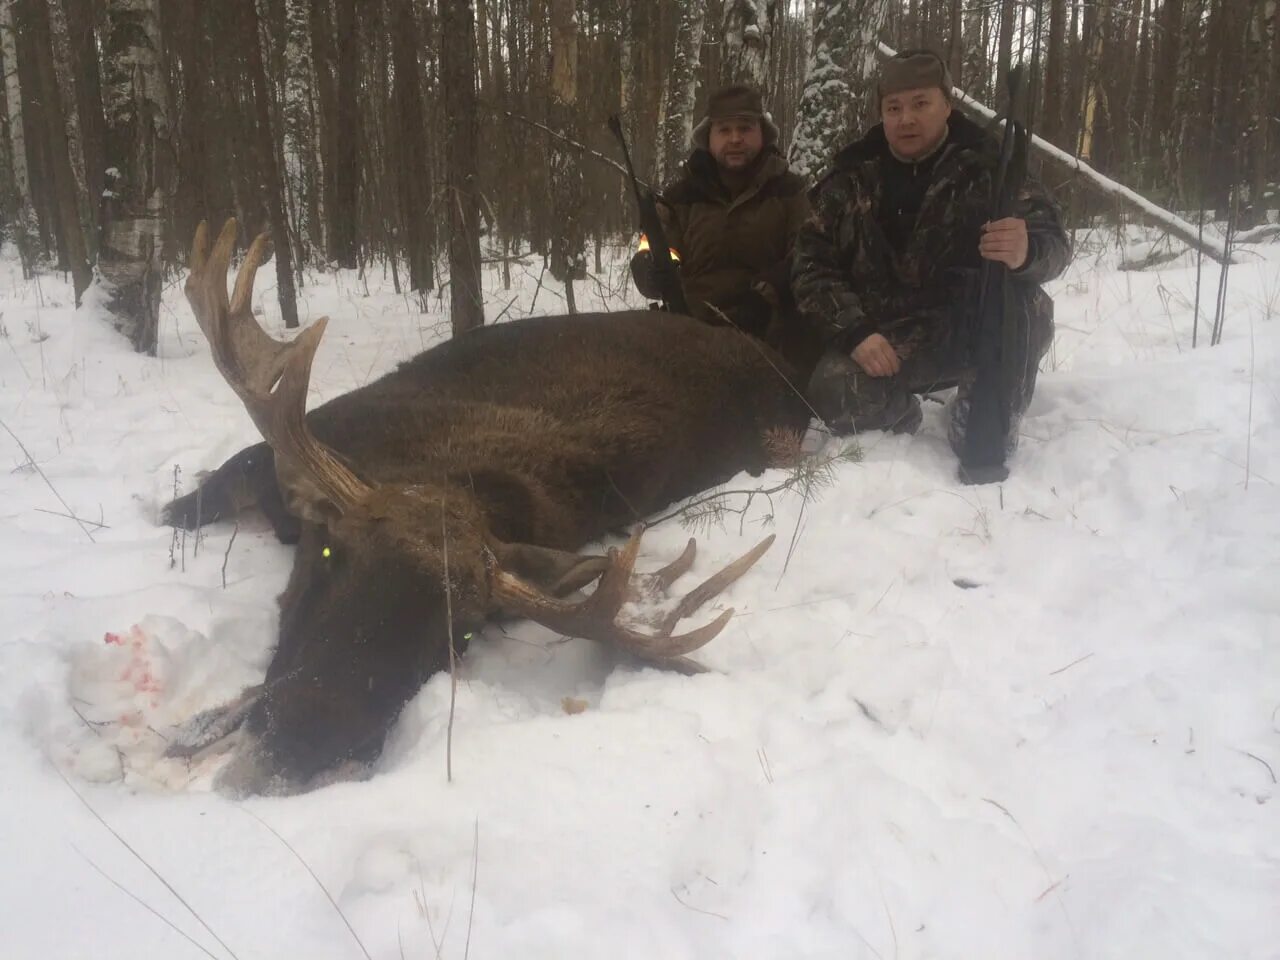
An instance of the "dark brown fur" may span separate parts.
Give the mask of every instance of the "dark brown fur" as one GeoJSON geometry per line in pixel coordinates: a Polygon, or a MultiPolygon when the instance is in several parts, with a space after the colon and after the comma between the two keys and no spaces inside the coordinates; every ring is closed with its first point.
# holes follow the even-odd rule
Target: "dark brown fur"
{"type": "MultiPolygon", "coordinates": [[[[209,477],[199,492],[202,522],[227,517],[253,500],[266,511],[284,537],[300,539],[294,570],[281,602],[280,639],[261,697],[245,723],[253,742],[236,761],[233,786],[251,790],[298,786],[345,760],[375,757],[397,712],[429,676],[448,665],[447,607],[451,607],[455,635],[490,615],[486,558],[494,540],[571,550],[746,469],[755,474],[768,465],[767,430],[804,428],[808,409],[784,380],[778,356],[735,331],[653,311],[533,319],[483,328],[424,352],[378,381],[324,405],[307,415],[313,433],[377,490],[358,509],[321,523],[300,523],[286,511],[265,443],[240,451],[209,477]],[[448,605],[445,596],[445,539],[448,547],[448,605]]],[[[175,523],[195,524],[195,493],[169,504],[165,516],[175,523]]]]}

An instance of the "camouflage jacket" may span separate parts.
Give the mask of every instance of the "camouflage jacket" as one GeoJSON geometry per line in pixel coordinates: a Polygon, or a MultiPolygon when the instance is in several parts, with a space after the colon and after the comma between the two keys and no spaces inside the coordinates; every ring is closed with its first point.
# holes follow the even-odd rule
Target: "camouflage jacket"
{"type": "MultiPolygon", "coordinates": [[[[813,213],[797,237],[793,267],[793,290],[800,309],[830,347],[847,352],[874,331],[885,335],[904,358],[925,353],[957,355],[962,327],[969,322],[976,299],[980,228],[987,221],[992,178],[998,163],[999,142],[971,121],[953,112],[948,137],[934,161],[915,224],[897,251],[885,230],[890,211],[883,211],[885,164],[892,163],[882,126],[877,125],[862,139],[837,154],[832,168],[810,192],[813,213]]],[[[1011,276],[1030,325],[1034,358],[1042,355],[1053,338],[1052,303],[1039,285],[1058,276],[1070,262],[1070,248],[1056,205],[1037,183],[1027,180],[1014,213],[1028,222],[1029,260],[1011,276]]]]}

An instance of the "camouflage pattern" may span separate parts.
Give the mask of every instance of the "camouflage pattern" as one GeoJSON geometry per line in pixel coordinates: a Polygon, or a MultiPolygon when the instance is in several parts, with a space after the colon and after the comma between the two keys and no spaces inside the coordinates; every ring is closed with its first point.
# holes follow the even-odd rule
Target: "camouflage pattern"
{"type": "MultiPolygon", "coordinates": [[[[898,375],[887,377],[871,377],[845,351],[829,350],[820,358],[808,383],[807,397],[834,433],[843,434],[882,429],[898,433],[914,433],[922,421],[920,402],[915,395],[958,388],[948,407],[948,440],[957,454],[961,450],[968,419],[973,373],[969,368],[955,369],[946,357],[917,356],[904,362],[898,375]]],[[[1010,432],[1006,439],[1006,453],[1016,448],[1018,425],[1032,397],[1037,376],[1039,356],[1029,352],[1030,340],[1024,337],[1018,340],[1019,349],[1010,361],[1015,374],[1009,381],[1010,432]]]]}
{"type": "MultiPolygon", "coordinates": [[[[881,395],[918,391],[928,384],[963,386],[967,376],[981,259],[977,251],[982,224],[987,220],[991,183],[998,161],[999,142],[965,117],[952,113],[949,136],[934,164],[916,223],[900,252],[894,250],[883,228],[880,206],[884,193],[882,159],[889,156],[882,126],[877,125],[862,139],[837,155],[833,168],[810,193],[813,213],[797,237],[793,266],[793,289],[800,309],[836,357],[824,357],[811,382],[811,402],[834,427],[870,429],[881,395]],[[853,347],[873,331],[886,337],[904,362],[895,384],[876,384],[847,358],[853,347]]],[[[1029,401],[1037,365],[1053,337],[1052,303],[1039,285],[1058,276],[1070,262],[1070,247],[1056,205],[1038,184],[1028,179],[1014,214],[1028,221],[1029,261],[1012,274],[1019,314],[1019,357],[1012,357],[1011,408],[1015,422],[1029,401]]]]}

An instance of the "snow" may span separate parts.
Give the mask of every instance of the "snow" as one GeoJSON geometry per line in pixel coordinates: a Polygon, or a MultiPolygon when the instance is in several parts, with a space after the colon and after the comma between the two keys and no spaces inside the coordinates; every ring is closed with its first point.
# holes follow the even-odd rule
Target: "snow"
{"type": "MultiPolygon", "coordinates": [[[[1008,482],[988,489],[959,486],[938,403],[914,438],[869,434],[817,503],[758,499],[743,521],[699,533],[700,557],[678,593],[773,529],[780,541],[722,600],[738,613],[724,633],[695,656],[713,672],[691,678],[620,664],[605,651],[526,624],[478,636],[461,672],[450,783],[444,778],[449,679],[437,676],[405,710],[372,777],[295,797],[231,801],[208,789],[216,758],[187,765],[159,756],[173,726],[258,681],[271,653],[277,595],[292,558],[260,522],[211,526],[199,546],[155,525],[158,506],[193,477],[256,438],[248,417],[215,371],[176,281],[166,288],[159,358],[137,357],[111,328],[92,289],[78,312],[61,277],[25,281],[11,249],[0,260],[0,421],[0,536],[4,632],[0,637],[0,881],[6,959],[197,956],[200,952],[97,872],[98,868],[220,957],[231,955],[76,797],[75,791],[242,957],[360,958],[345,917],[373,958],[407,957],[1276,958],[1280,952],[1280,839],[1275,772],[1280,766],[1280,442],[1280,246],[1241,247],[1231,274],[1223,345],[1191,350],[1194,255],[1142,272],[1115,269],[1150,240],[1082,235],[1071,272],[1053,285],[1059,325],[1008,482]]],[[[423,315],[382,276],[316,275],[299,304],[303,321],[332,316],[314,368],[312,405],[364,382],[447,334],[447,316],[434,295],[423,315]]],[[[489,317],[559,309],[563,295],[533,261],[516,267],[512,292],[487,276],[489,317]]],[[[627,290],[622,246],[603,275],[579,286],[579,302],[621,307],[627,290]]],[[[642,563],[652,569],[679,552],[688,533],[672,521],[646,535],[642,563]]],[[[260,272],[257,301],[270,329],[280,329],[272,270],[260,272]]],[[[1218,271],[1204,271],[1200,343],[1205,343],[1218,271]]]]}

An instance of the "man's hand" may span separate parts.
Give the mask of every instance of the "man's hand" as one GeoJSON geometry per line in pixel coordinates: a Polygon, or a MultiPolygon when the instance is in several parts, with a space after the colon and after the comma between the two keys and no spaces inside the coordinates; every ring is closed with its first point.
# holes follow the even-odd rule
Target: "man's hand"
{"type": "Polygon", "coordinates": [[[1026,262],[1029,250],[1026,220],[1011,217],[989,222],[983,225],[979,246],[980,255],[986,259],[999,262],[1014,270],[1020,269],[1026,262]]]}
{"type": "Polygon", "coordinates": [[[885,337],[878,333],[872,333],[858,344],[852,352],[851,357],[866,373],[873,377],[891,376],[899,372],[901,366],[899,357],[893,347],[885,337]]]}

